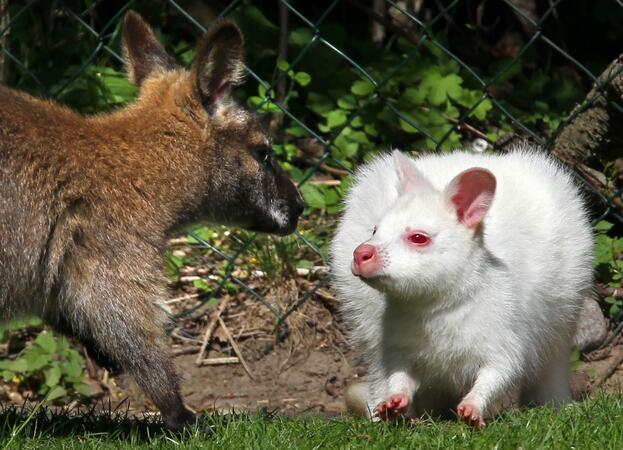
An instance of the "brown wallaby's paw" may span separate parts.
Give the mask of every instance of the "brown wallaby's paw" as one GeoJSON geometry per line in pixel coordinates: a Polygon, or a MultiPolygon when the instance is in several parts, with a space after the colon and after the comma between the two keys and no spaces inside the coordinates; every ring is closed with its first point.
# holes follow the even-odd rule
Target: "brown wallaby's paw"
{"type": "Polygon", "coordinates": [[[174,431],[181,431],[195,427],[198,423],[201,416],[194,413],[188,409],[184,407],[178,414],[172,415],[164,415],[164,421],[168,428],[174,431]]]}

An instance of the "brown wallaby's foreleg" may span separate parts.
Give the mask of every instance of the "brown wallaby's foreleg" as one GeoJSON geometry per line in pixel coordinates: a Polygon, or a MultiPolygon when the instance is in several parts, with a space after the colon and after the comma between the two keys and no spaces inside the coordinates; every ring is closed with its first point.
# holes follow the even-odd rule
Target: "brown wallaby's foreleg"
{"type": "Polygon", "coordinates": [[[154,278],[154,271],[135,265],[132,272],[126,272],[123,267],[107,267],[97,263],[96,267],[87,267],[92,275],[85,279],[85,266],[65,280],[65,290],[62,294],[62,312],[71,323],[73,329],[80,338],[89,340],[109,358],[131,374],[139,385],[159,409],[169,428],[180,429],[195,422],[194,414],[184,406],[180,392],[179,379],[173,364],[165,341],[163,313],[154,305],[155,299],[164,294],[160,280],[154,278]]]}

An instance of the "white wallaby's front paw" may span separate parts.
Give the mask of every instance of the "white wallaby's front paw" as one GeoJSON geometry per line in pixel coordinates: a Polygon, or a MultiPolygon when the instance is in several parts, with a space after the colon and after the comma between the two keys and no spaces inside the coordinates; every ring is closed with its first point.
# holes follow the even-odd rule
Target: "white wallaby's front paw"
{"type": "Polygon", "coordinates": [[[384,401],[378,404],[375,409],[375,414],[380,418],[386,420],[394,420],[406,416],[412,399],[405,393],[399,393],[392,395],[384,401]]]}
{"type": "Polygon", "coordinates": [[[460,419],[476,428],[481,429],[485,427],[486,423],[484,419],[484,413],[481,407],[468,395],[460,402],[457,408],[457,412],[460,419]]]}

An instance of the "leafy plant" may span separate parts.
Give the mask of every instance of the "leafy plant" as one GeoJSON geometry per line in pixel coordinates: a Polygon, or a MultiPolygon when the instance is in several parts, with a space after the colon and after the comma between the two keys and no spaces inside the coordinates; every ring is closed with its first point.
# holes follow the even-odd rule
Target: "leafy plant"
{"type": "Polygon", "coordinates": [[[32,328],[40,328],[43,324],[41,320],[37,317],[29,317],[15,320],[5,323],[0,326],[0,342],[6,341],[10,333],[18,330],[32,328]]]}
{"type": "MultiPolygon", "coordinates": [[[[608,234],[613,230],[614,224],[602,220],[595,225],[594,229],[596,233],[595,239],[594,256],[594,262],[598,280],[613,288],[621,288],[623,279],[623,238],[608,234]]],[[[609,313],[611,317],[616,317],[623,306],[623,300],[613,297],[607,297],[603,300],[609,305],[609,313]]]]}
{"type": "Polygon", "coordinates": [[[4,380],[32,390],[49,401],[68,395],[78,393],[88,397],[91,393],[89,387],[84,381],[84,360],[78,352],[71,348],[68,340],[64,337],[58,337],[48,331],[42,331],[33,342],[31,346],[27,347],[18,357],[12,360],[0,360],[0,375],[4,380]]]}

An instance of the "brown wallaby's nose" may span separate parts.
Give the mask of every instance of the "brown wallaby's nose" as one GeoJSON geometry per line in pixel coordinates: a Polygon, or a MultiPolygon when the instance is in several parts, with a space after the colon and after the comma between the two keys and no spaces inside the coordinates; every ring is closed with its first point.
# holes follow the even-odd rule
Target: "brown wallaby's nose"
{"type": "Polygon", "coordinates": [[[353,259],[352,270],[355,275],[365,278],[372,276],[380,269],[381,264],[377,249],[374,245],[365,243],[358,246],[353,253],[353,259]]]}
{"type": "Polygon", "coordinates": [[[301,194],[297,192],[297,197],[295,201],[295,210],[296,216],[300,216],[303,212],[306,206],[306,204],[301,194]]]}

